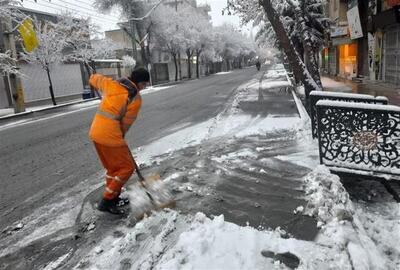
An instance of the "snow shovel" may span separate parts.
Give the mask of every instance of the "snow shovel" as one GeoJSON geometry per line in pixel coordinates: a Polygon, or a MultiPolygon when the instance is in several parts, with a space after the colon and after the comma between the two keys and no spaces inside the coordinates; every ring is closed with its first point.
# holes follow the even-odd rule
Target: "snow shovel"
{"type": "Polygon", "coordinates": [[[133,209],[135,216],[140,219],[145,215],[150,213],[153,210],[158,210],[166,208],[174,208],[176,203],[174,198],[172,194],[166,189],[165,185],[158,174],[144,177],[135,161],[132,157],[136,170],[139,180],[139,185],[135,185],[135,189],[130,192],[135,194],[135,199],[131,205],[133,209]],[[145,200],[147,196],[148,200],[145,200]]]}

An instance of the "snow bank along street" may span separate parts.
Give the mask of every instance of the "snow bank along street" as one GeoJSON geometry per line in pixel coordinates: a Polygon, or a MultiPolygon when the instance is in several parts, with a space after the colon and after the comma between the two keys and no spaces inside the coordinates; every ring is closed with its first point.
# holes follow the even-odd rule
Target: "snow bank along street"
{"type": "MultiPolygon", "coordinates": [[[[319,166],[317,142],[312,140],[308,118],[300,117],[297,98],[291,91],[283,68],[277,65],[240,86],[219,115],[200,124],[190,125],[133,152],[144,167],[144,174],[160,173],[163,180],[173,191],[177,199],[177,209],[157,212],[140,221],[130,217],[119,219],[96,211],[94,205],[101,192],[100,173],[88,179],[79,187],[73,187],[67,192],[53,197],[53,203],[36,210],[3,232],[0,244],[0,268],[11,269],[247,269],[400,269],[400,211],[399,206],[383,188],[374,182],[351,183],[347,187],[350,195],[336,176],[323,166],[319,166]],[[361,193],[366,197],[355,197],[361,193]]],[[[135,196],[128,185],[125,194],[131,198],[133,208],[135,196]]]]}

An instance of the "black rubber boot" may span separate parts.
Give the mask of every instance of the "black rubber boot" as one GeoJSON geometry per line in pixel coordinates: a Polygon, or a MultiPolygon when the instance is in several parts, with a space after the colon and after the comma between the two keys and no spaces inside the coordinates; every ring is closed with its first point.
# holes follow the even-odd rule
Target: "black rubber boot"
{"type": "Polygon", "coordinates": [[[124,215],[125,213],[125,211],[117,206],[117,200],[108,200],[102,199],[98,204],[98,210],[104,212],[108,212],[112,214],[119,215],[124,215]]]}

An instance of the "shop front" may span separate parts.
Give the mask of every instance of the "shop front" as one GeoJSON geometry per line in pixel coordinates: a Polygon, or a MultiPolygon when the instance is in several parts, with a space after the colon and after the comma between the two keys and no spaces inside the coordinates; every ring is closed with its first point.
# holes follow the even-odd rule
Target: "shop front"
{"type": "Polygon", "coordinates": [[[330,67],[330,74],[341,77],[347,79],[351,79],[357,76],[357,74],[358,46],[356,41],[352,40],[348,37],[342,37],[340,38],[336,38],[332,39],[332,45],[329,49],[330,55],[329,53],[330,59],[328,60],[332,60],[330,67]]]}
{"type": "Polygon", "coordinates": [[[383,79],[387,82],[396,84],[400,84],[400,26],[395,26],[387,29],[384,35],[384,66],[383,79]]]}
{"type": "Polygon", "coordinates": [[[348,44],[343,44],[338,46],[339,54],[339,76],[348,79],[350,79],[357,76],[357,44],[355,43],[352,43],[348,44]]]}
{"type": "Polygon", "coordinates": [[[384,2],[386,8],[373,16],[373,24],[375,31],[375,36],[380,37],[376,43],[378,47],[376,51],[376,60],[379,73],[377,77],[386,82],[396,84],[400,84],[400,0],[394,0],[390,1],[388,0],[384,2]]]}

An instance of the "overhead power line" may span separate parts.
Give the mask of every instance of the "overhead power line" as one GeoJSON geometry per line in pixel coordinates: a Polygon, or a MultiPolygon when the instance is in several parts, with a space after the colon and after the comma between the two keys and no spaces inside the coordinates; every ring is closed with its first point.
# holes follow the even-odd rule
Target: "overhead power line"
{"type": "MultiPolygon", "coordinates": [[[[75,3],[73,3],[63,0],[57,0],[60,2],[68,5],[72,5],[72,6],[81,8],[86,9],[90,8],[92,9],[94,8],[93,5],[90,4],[86,2],[82,1],[75,0],[75,1],[83,3],[87,5],[87,7],[79,5],[75,3]]],[[[95,14],[98,16],[104,16],[109,17],[113,19],[115,19],[113,18],[118,16],[116,16],[110,15],[101,13],[101,15],[98,15],[98,13],[95,14]]],[[[92,11],[90,12],[94,12],[96,11],[92,11]]]]}
{"type": "Polygon", "coordinates": [[[33,0],[26,0],[26,1],[37,4],[38,5],[44,7],[51,8],[51,9],[59,11],[64,11],[59,8],[63,8],[64,10],[68,10],[77,12],[80,15],[93,17],[104,22],[111,23],[116,23],[120,20],[111,17],[111,18],[102,17],[101,15],[90,13],[81,10],[75,9],[70,7],[57,4],[50,2],[51,5],[49,5],[42,3],[38,3],[33,0]]]}

